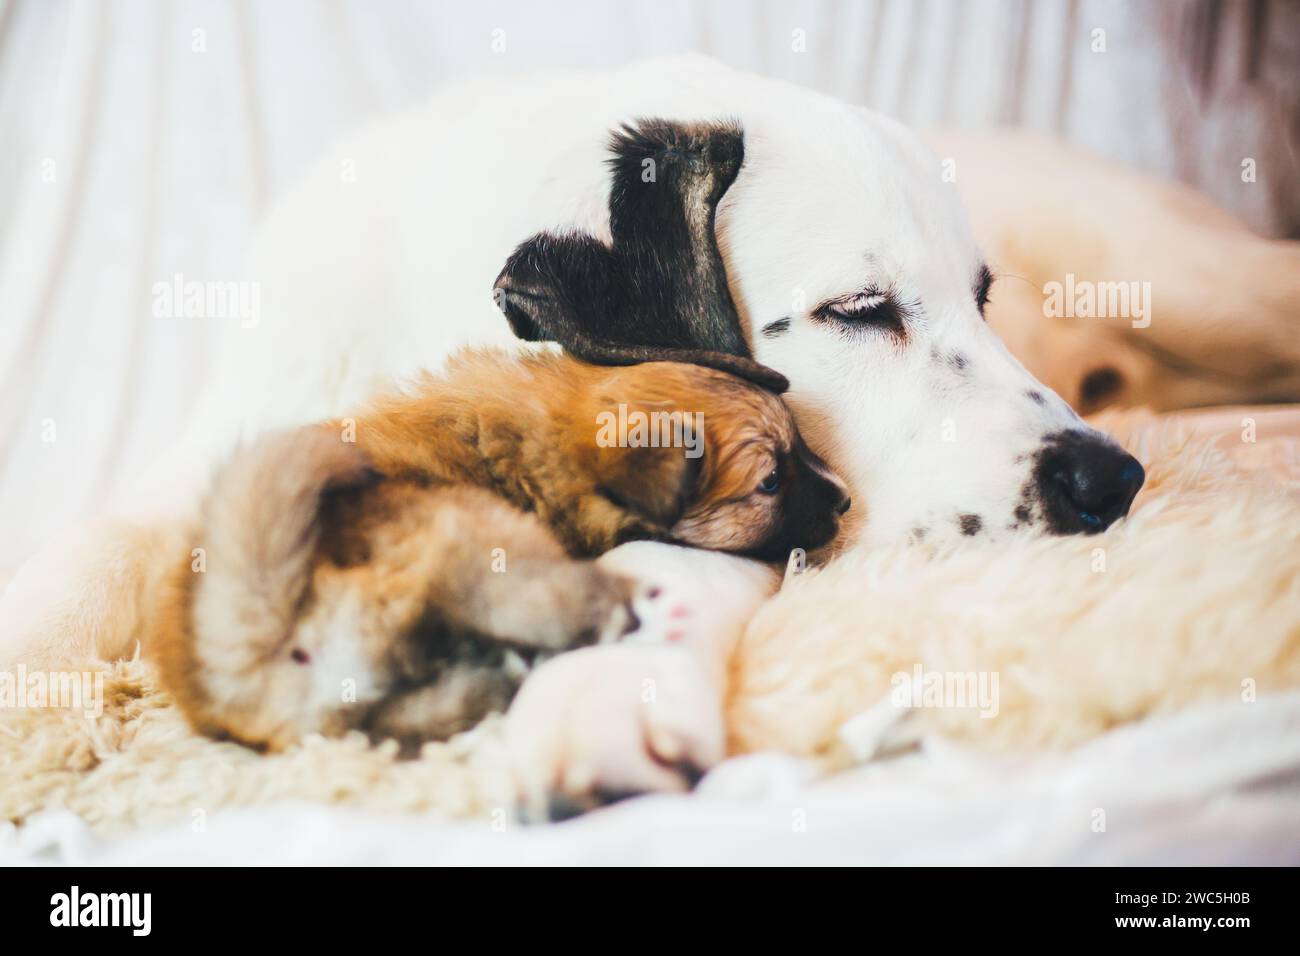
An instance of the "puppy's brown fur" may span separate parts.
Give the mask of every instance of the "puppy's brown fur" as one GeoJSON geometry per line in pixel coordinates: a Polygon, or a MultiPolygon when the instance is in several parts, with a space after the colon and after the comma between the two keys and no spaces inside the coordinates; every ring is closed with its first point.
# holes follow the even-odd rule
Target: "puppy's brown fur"
{"type": "Polygon", "coordinates": [[[188,554],[177,564],[151,630],[165,681],[196,728],[259,746],[284,747],[310,732],[338,733],[351,728],[413,744],[463,730],[509,701],[533,657],[620,635],[637,624],[628,609],[632,584],[601,571],[588,559],[627,540],[666,540],[780,559],[794,546],[817,547],[830,539],[847,500],[842,486],[801,442],[786,406],[772,394],[720,371],[668,362],[609,369],[554,355],[517,359],[498,352],[471,352],[456,358],[444,377],[426,376],[408,393],[381,398],[360,415],[264,439],[235,457],[219,475],[203,514],[203,573],[188,554]],[[601,447],[602,415],[620,416],[638,413],[703,414],[702,457],[688,457],[682,447],[601,447]]]}

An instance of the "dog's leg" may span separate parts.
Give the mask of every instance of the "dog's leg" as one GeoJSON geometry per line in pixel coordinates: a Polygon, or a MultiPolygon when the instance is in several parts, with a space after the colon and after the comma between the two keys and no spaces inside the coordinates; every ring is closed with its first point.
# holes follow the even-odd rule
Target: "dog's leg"
{"type": "Polygon", "coordinates": [[[206,543],[190,531],[218,443],[211,437],[216,428],[194,429],[191,435],[154,460],[106,516],[75,526],[50,541],[28,559],[0,595],[0,668],[23,662],[30,667],[55,668],[90,659],[109,661],[134,654],[159,582],[181,557],[189,555],[199,570],[205,561],[206,543]]]}
{"type": "Polygon", "coordinates": [[[440,556],[431,585],[430,601],[458,628],[482,637],[528,648],[557,651],[622,636],[634,623],[630,605],[637,592],[631,580],[594,562],[570,559],[546,526],[487,491],[459,486],[437,492],[432,507],[433,534],[440,556]]]}
{"type": "Polygon", "coordinates": [[[124,521],[102,520],[69,531],[46,546],[9,582],[0,601],[0,668],[22,663],[35,668],[59,668],[87,660],[110,660],[132,656],[141,637],[146,613],[156,587],[175,557],[192,550],[178,523],[138,524],[124,521]]]}
{"type": "Polygon", "coordinates": [[[1085,415],[1112,404],[1170,409],[1196,406],[1293,400],[1300,392],[1300,242],[1261,239],[1230,214],[1189,188],[1126,169],[1054,140],[1021,132],[971,135],[937,131],[929,137],[942,156],[951,157],[961,168],[960,187],[977,236],[1001,279],[994,285],[988,311],[989,322],[1028,369],[1085,415]],[[1068,289],[1097,294],[1093,305],[1053,300],[1068,289]]]}
{"type": "MultiPolygon", "coordinates": [[[[378,624],[361,628],[380,640],[374,656],[390,689],[352,723],[375,739],[396,738],[408,754],[426,740],[444,739],[472,727],[490,713],[505,710],[536,658],[620,637],[637,623],[630,606],[637,586],[630,580],[587,561],[571,560],[543,524],[485,491],[461,487],[410,493],[424,496],[408,516],[423,527],[413,535],[404,533],[405,524],[372,534],[372,562],[362,572],[382,582],[383,593],[365,592],[366,618],[383,618],[400,603],[407,605],[406,624],[395,638],[389,626],[378,624]],[[413,584],[420,589],[419,597],[406,593],[413,584]],[[389,530],[397,532],[389,542],[383,538],[389,530]]],[[[320,576],[317,587],[329,587],[320,576]]]]}
{"type": "Polygon", "coordinates": [[[518,689],[522,675],[504,667],[461,664],[444,670],[434,682],[390,693],[381,701],[366,711],[363,721],[356,725],[376,742],[391,739],[398,741],[401,753],[406,756],[414,756],[426,741],[448,739],[458,733],[470,730],[490,713],[503,711],[518,689]]]}
{"type": "Polygon", "coordinates": [[[730,656],[748,619],[777,586],[777,575],[765,565],[713,552],[640,542],[619,547],[600,559],[599,565],[634,577],[649,588],[646,601],[636,604],[641,624],[622,644],[581,650],[552,659],[529,676],[507,715],[507,736],[526,813],[536,819],[556,807],[587,807],[614,797],[643,792],[685,790],[724,756],[723,702],[730,656]]]}
{"type": "Polygon", "coordinates": [[[506,708],[536,658],[620,637],[637,623],[630,606],[637,587],[630,579],[598,567],[595,562],[570,559],[545,525],[486,491],[461,486],[430,490],[406,484],[392,490],[382,510],[396,507],[402,516],[369,531],[366,564],[317,575],[317,597],[346,608],[349,602],[333,600],[345,591],[354,572],[372,582],[363,595],[361,640],[372,647],[364,656],[375,660],[387,689],[378,700],[352,715],[351,724],[376,739],[397,739],[408,754],[426,740],[445,739],[506,708]],[[401,608],[396,628],[390,614],[401,608]]]}

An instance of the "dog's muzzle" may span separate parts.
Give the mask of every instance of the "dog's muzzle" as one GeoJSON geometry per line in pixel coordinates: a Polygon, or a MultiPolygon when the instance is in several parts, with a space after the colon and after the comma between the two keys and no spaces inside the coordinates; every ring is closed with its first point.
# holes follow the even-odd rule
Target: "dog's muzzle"
{"type": "Polygon", "coordinates": [[[1031,485],[1041,503],[1047,526],[1055,534],[1099,533],[1127,514],[1145,479],[1144,469],[1138,461],[1100,434],[1082,431],[1066,431],[1049,436],[1044,447],[1038,454],[1031,485]]]}

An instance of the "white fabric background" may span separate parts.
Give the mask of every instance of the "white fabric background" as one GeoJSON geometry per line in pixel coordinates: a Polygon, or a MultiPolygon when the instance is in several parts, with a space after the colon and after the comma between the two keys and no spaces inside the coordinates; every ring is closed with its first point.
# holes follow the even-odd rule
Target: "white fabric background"
{"type": "Polygon", "coordinates": [[[360,0],[231,0],[0,0],[0,436],[0,571],[11,570],[52,533],[100,506],[176,435],[205,379],[212,335],[209,321],[153,317],[150,288],[176,274],[207,281],[239,280],[243,248],[266,205],[334,136],[364,119],[421,98],[439,81],[487,70],[616,65],[636,57],[694,50],[874,106],[920,125],[1021,124],[1066,136],[1124,162],[1196,183],[1267,233],[1286,233],[1300,224],[1297,87],[1300,83],[1300,4],[1094,0],[904,0],[800,2],[577,0],[569,2],[364,2],[360,0]],[[1258,188],[1240,189],[1241,157],[1260,157],[1258,188]],[[1106,30],[1106,53],[1090,50],[1093,29],[1106,30]],[[805,51],[795,52],[796,29],[804,31],[805,51]]]}

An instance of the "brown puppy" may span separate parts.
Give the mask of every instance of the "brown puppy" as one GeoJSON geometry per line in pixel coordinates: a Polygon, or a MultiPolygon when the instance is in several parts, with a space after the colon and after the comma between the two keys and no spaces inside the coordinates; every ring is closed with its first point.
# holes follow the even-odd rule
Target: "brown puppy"
{"type": "Polygon", "coordinates": [[[829,542],[848,503],[844,487],[804,445],[783,402],[770,392],[721,371],[669,362],[606,369],[554,354],[518,360],[498,351],[460,355],[442,378],[427,375],[411,393],[382,399],[360,416],[273,436],[240,453],[219,474],[203,515],[204,573],[195,573],[189,554],[177,564],[151,631],[166,684],[197,728],[258,746],[283,747],[311,732],[335,734],[353,728],[412,744],[453,734],[508,704],[533,658],[623,634],[639,624],[629,609],[633,587],[584,560],[626,541],[655,538],[773,559],[829,542]]]}

